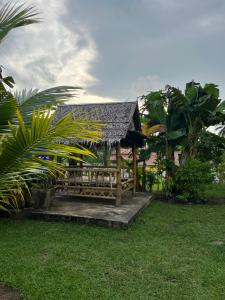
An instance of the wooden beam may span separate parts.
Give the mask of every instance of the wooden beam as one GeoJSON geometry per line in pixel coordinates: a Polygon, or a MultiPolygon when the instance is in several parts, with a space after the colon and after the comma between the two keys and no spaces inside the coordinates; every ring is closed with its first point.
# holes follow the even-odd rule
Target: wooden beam
{"type": "Polygon", "coordinates": [[[121,148],[120,143],[117,143],[116,150],[116,154],[117,170],[117,191],[116,202],[116,206],[122,205],[121,204],[122,187],[121,182],[121,170],[122,166],[121,161],[121,148]]]}
{"type": "Polygon", "coordinates": [[[143,160],[142,173],[143,178],[142,181],[142,191],[146,191],[146,162],[147,161],[143,160]]]}
{"type": "Polygon", "coordinates": [[[133,193],[137,192],[136,191],[137,185],[137,153],[136,153],[137,151],[135,147],[132,148],[133,164],[133,181],[134,179],[133,193]]]}
{"type": "Polygon", "coordinates": [[[77,167],[67,167],[66,170],[69,171],[87,171],[96,172],[96,171],[108,173],[113,173],[117,172],[117,168],[110,168],[98,167],[100,166],[96,167],[91,167],[90,169],[90,167],[85,165],[83,168],[77,167]]]}

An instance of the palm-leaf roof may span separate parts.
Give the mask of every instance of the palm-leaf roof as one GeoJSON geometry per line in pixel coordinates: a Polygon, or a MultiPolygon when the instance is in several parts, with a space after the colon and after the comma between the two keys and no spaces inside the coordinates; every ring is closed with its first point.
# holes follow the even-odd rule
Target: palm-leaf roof
{"type": "MultiPolygon", "coordinates": [[[[66,115],[67,113],[72,112],[75,118],[84,117],[90,120],[96,120],[101,122],[104,124],[103,128],[103,132],[102,141],[110,145],[119,142],[127,136],[128,132],[141,132],[141,126],[138,106],[137,102],[131,101],[133,102],[116,102],[100,103],[82,104],[66,105],[62,105],[58,107],[56,117],[56,121],[66,115]]],[[[77,140],[71,139],[70,137],[60,142],[67,143],[77,143],[77,140]]]]}

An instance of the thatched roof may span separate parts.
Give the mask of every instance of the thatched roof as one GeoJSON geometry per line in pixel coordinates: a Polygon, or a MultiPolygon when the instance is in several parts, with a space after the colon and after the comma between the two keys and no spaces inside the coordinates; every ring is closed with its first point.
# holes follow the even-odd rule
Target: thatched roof
{"type": "MultiPolygon", "coordinates": [[[[118,142],[126,138],[129,132],[141,132],[141,126],[138,106],[138,102],[111,102],[107,103],[98,103],[86,104],[64,105],[58,107],[57,111],[56,120],[61,118],[72,110],[74,117],[85,117],[92,120],[98,120],[104,123],[103,134],[102,141],[108,144],[112,144],[118,142]]],[[[78,142],[72,139],[68,139],[65,143],[75,143],[78,142]]]]}

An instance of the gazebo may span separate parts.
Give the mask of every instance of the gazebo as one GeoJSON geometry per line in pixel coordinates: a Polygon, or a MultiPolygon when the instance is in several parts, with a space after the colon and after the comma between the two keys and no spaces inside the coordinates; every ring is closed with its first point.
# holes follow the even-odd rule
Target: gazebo
{"type": "MultiPolygon", "coordinates": [[[[82,116],[92,120],[101,120],[104,125],[103,130],[102,142],[95,145],[84,145],[90,148],[94,146],[98,149],[104,152],[104,159],[102,163],[87,163],[81,162],[75,163],[71,160],[66,168],[66,173],[65,177],[57,179],[55,187],[58,194],[65,196],[72,196],[94,198],[100,198],[114,200],[117,206],[121,205],[122,196],[125,192],[131,190],[134,194],[137,184],[137,159],[136,152],[138,147],[142,147],[144,137],[141,132],[141,126],[139,110],[137,102],[111,102],[107,103],[99,103],[71,105],[63,105],[58,107],[56,119],[59,119],[71,111],[75,118],[82,116]],[[131,149],[132,156],[132,165],[124,164],[121,157],[121,148],[127,148],[131,149]],[[116,148],[116,162],[110,161],[110,152],[116,148]]],[[[68,137],[68,139],[61,141],[68,144],[78,144],[77,140],[68,137]]]]}

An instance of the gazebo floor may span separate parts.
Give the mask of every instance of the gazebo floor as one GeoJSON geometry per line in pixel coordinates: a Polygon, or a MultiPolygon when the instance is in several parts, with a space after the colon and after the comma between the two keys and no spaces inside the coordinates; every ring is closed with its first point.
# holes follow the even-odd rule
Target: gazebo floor
{"type": "Polygon", "coordinates": [[[150,204],[151,200],[151,195],[147,193],[136,193],[133,195],[128,191],[123,197],[122,205],[117,207],[110,203],[106,199],[105,201],[101,200],[85,199],[70,197],[56,197],[53,201],[53,205],[47,210],[34,210],[31,214],[31,218],[38,218],[50,220],[56,220],[73,221],[86,224],[94,224],[103,225],[109,227],[125,227],[129,225],[140,211],[150,204]]]}

